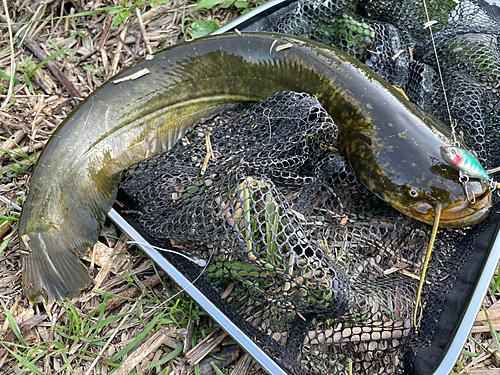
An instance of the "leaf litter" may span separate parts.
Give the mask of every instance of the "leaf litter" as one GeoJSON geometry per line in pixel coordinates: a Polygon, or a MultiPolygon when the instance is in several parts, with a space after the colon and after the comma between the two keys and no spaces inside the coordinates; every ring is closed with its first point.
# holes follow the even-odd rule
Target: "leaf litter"
{"type": "MultiPolygon", "coordinates": [[[[81,296],[49,306],[29,304],[22,291],[19,240],[16,228],[34,161],[52,133],[79,102],[114,74],[153,52],[182,41],[184,35],[199,35],[201,25],[222,25],[236,18],[250,3],[240,2],[239,8],[217,6],[192,12],[197,3],[185,1],[117,1],[113,2],[74,0],[9,0],[9,20],[5,18],[5,0],[0,7],[0,103],[7,102],[0,112],[0,302],[0,373],[10,374],[27,370],[37,374],[107,374],[116,369],[115,373],[164,374],[213,373],[228,366],[238,375],[264,374],[263,370],[229,338],[217,326],[198,305],[182,294],[164,303],[179,291],[178,286],[133,246],[126,243],[128,239],[108,222],[98,243],[87,255],[86,262],[94,282],[81,296]],[[8,23],[14,36],[12,51],[8,23]],[[188,28],[190,23],[194,25],[192,34],[188,28]]],[[[497,273],[454,371],[462,373],[479,374],[498,360],[497,331],[500,327],[499,277],[497,273]]]]}
{"type": "Polygon", "coordinates": [[[185,374],[203,369],[204,373],[217,373],[210,363],[215,360],[210,354],[229,359],[215,363],[218,369],[238,367],[239,374],[265,374],[258,364],[249,360],[231,338],[223,337],[215,347],[202,345],[217,331],[217,326],[199,306],[182,294],[165,303],[167,299],[179,292],[179,287],[132,245],[127,244],[128,238],[108,222],[103,229],[99,241],[84,259],[94,283],[78,297],[49,305],[30,305],[23,293],[17,224],[34,162],[50,136],[69,113],[87,96],[115,73],[156,51],[180,42],[190,24],[197,21],[212,21],[222,25],[239,16],[236,7],[191,12],[197,3],[181,1],[138,1],[121,2],[52,0],[46,1],[9,0],[8,19],[2,2],[0,9],[0,103],[7,102],[0,112],[0,272],[0,373],[10,374],[28,370],[36,374],[107,374],[114,370],[119,374],[185,374]],[[14,36],[12,52],[8,30],[8,23],[14,36]],[[190,362],[187,352],[199,359],[196,363],[190,362]],[[189,341],[190,351],[183,352],[189,341]]]}

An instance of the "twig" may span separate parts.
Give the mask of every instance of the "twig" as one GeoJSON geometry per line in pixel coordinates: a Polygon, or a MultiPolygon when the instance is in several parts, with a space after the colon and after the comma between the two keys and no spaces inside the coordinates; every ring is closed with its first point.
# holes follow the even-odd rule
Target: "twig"
{"type": "Polygon", "coordinates": [[[147,49],[149,54],[152,55],[153,53],[152,49],[146,34],[145,29],[140,12],[139,8],[137,6],[135,9],[140,28],[141,33],[144,40],[146,44],[147,49]]]}
{"type": "Polygon", "coordinates": [[[4,225],[0,227],[0,238],[4,239],[3,238],[3,237],[8,231],[12,229],[11,225],[7,224],[4,224],[4,225]]]}
{"type": "Polygon", "coordinates": [[[83,56],[79,59],[75,65],[75,66],[79,66],[82,62],[86,61],[87,59],[91,57],[99,51],[97,49],[83,56]]]}
{"type": "Polygon", "coordinates": [[[138,71],[137,72],[122,78],[115,80],[113,80],[113,83],[116,84],[123,82],[124,82],[137,79],[141,77],[150,73],[149,69],[145,68],[138,71]]]}
{"type": "Polygon", "coordinates": [[[395,62],[402,54],[406,52],[404,49],[399,50],[391,59],[393,63],[394,62],[395,62]]]}
{"type": "Polygon", "coordinates": [[[194,321],[190,318],[188,322],[187,328],[187,332],[184,338],[184,341],[183,354],[185,354],[191,350],[192,348],[194,328],[194,321]]]}
{"type": "MultiPolygon", "coordinates": [[[[140,295],[141,291],[135,287],[131,287],[121,294],[122,298],[116,297],[109,299],[106,303],[106,310],[112,310],[119,306],[125,302],[127,302],[127,298],[134,298],[140,295]]],[[[144,281],[144,287],[148,290],[143,290],[142,292],[145,292],[160,283],[160,278],[156,275],[155,275],[144,281]]]]}
{"type": "Polygon", "coordinates": [[[282,51],[283,50],[289,49],[294,46],[293,45],[292,43],[287,43],[276,47],[275,51],[278,52],[282,51]]]}
{"type": "Polygon", "coordinates": [[[122,46],[125,50],[132,58],[136,59],[140,59],[140,57],[137,57],[132,51],[120,37],[121,36],[117,36],[118,41],[122,44],[122,46]]]}
{"type": "Polygon", "coordinates": [[[169,329],[165,328],[161,328],[161,329],[148,339],[127,358],[120,366],[115,372],[116,375],[123,375],[130,374],[132,370],[154,351],[158,349],[162,345],[164,341],[171,333],[169,329]]]}
{"type": "Polygon", "coordinates": [[[434,20],[430,21],[432,20],[430,20],[424,23],[424,27],[423,28],[425,29],[438,23],[438,21],[434,20]]]}
{"type": "Polygon", "coordinates": [[[81,57],[76,64],[76,66],[78,66],[84,61],[91,57],[102,49],[107,38],[111,24],[111,17],[108,16],[101,37],[99,44],[96,49],[92,52],[88,54],[81,57]]]}
{"type": "Polygon", "coordinates": [[[254,363],[252,357],[245,353],[236,365],[232,373],[232,375],[244,375],[250,373],[250,371],[254,363]]]}
{"type": "Polygon", "coordinates": [[[204,339],[194,348],[184,355],[191,366],[195,366],[199,362],[227,337],[227,333],[219,328],[211,333],[204,339]]]}
{"type": "Polygon", "coordinates": [[[129,314],[133,312],[136,308],[139,302],[135,302],[131,309],[129,311],[123,318],[120,322],[120,323],[113,332],[106,343],[102,348],[98,355],[89,367],[86,372],[85,375],[90,375],[99,360],[103,355],[108,346],[113,340],[116,335],[120,329],[129,318],[128,314],[129,314]]]}
{"type": "Polygon", "coordinates": [[[25,137],[26,131],[25,133],[24,129],[20,129],[14,133],[8,140],[4,141],[2,145],[0,147],[0,159],[2,159],[4,155],[6,155],[8,150],[11,150],[14,146],[19,144],[21,140],[25,137]]]}
{"type": "MultiPolygon", "coordinates": [[[[75,88],[68,79],[52,60],[48,60],[45,64],[52,73],[66,88],[70,95],[76,98],[83,98],[82,96],[75,88]]],[[[24,41],[25,45],[29,48],[38,59],[42,61],[46,60],[48,57],[45,53],[37,44],[34,40],[26,36],[24,41]]],[[[11,31],[17,32],[18,28],[13,26],[11,31]]],[[[5,18],[0,15],[0,21],[6,22],[5,18]]],[[[3,0],[5,5],[6,0],[3,0]]]]}
{"type": "Polygon", "coordinates": [[[0,201],[1,201],[9,206],[10,206],[19,211],[23,210],[22,209],[20,206],[1,195],[0,196],[0,201]]]}
{"type": "Polygon", "coordinates": [[[408,49],[410,57],[410,62],[415,62],[414,58],[413,57],[413,53],[414,47],[408,47],[408,49]]]}
{"type": "MultiPolygon", "coordinates": [[[[11,66],[11,70],[9,86],[7,96],[4,102],[0,108],[2,108],[6,106],[10,100],[13,91],[15,70],[14,65],[15,65],[14,56],[13,36],[12,33],[12,26],[10,22],[10,17],[8,13],[8,8],[6,0],[3,0],[4,7],[6,14],[6,20],[8,27],[10,44],[11,66]]],[[[0,18],[4,23],[5,21],[1,15],[0,18]]]]}
{"type": "MultiPolygon", "coordinates": [[[[117,72],[117,68],[119,60],[121,55],[122,47],[123,45],[121,41],[118,41],[117,47],[114,56],[112,63],[111,70],[112,75],[115,75],[117,72]]],[[[121,40],[124,40],[127,32],[127,26],[125,26],[119,36],[120,36],[121,40]]]]}
{"type": "Polygon", "coordinates": [[[134,51],[133,51],[135,55],[138,55],[139,53],[140,48],[141,34],[140,32],[135,32],[134,34],[135,38],[134,51]]]}
{"type": "Polygon", "coordinates": [[[106,20],[106,21],[100,41],[98,46],[97,49],[98,50],[102,49],[108,37],[112,19],[109,15],[108,17],[106,20]]]}
{"type": "Polygon", "coordinates": [[[210,139],[210,135],[208,132],[206,135],[205,133],[206,149],[207,152],[202,166],[201,173],[201,175],[204,175],[208,166],[208,163],[210,159],[211,158],[215,160],[215,157],[212,148],[210,139]]]}

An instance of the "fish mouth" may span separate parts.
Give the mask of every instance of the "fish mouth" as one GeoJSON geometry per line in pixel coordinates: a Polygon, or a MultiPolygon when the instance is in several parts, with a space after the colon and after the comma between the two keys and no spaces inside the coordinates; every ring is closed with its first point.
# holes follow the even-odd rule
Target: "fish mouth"
{"type": "MultiPolygon", "coordinates": [[[[452,206],[443,207],[441,214],[439,225],[440,227],[451,228],[471,226],[477,224],[485,219],[488,215],[493,207],[493,196],[490,190],[486,189],[482,194],[476,196],[474,203],[467,201],[456,204],[452,206]]],[[[430,225],[434,225],[435,209],[430,204],[423,202],[418,202],[410,207],[405,213],[414,218],[430,225]]]]}

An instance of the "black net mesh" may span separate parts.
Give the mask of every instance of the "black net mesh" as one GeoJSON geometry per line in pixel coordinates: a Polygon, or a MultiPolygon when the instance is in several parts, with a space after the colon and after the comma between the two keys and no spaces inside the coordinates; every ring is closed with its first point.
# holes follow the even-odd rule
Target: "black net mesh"
{"type": "MultiPolygon", "coordinates": [[[[294,374],[355,373],[430,373],[453,330],[472,287],[498,220],[497,213],[473,228],[439,229],[423,294],[424,316],[418,332],[413,327],[413,312],[419,276],[431,228],[399,213],[377,198],[360,183],[342,157],[327,150],[337,142],[337,127],[313,95],[284,91],[256,104],[243,104],[199,126],[170,151],[137,164],[127,170],[120,185],[125,193],[136,200],[142,214],[138,218],[146,233],[159,244],[208,262],[199,287],[287,371],[294,374]]],[[[407,94],[410,100],[450,123],[438,73],[432,42],[423,24],[427,21],[422,3],[408,0],[372,2],[297,1],[260,23],[259,30],[277,31],[312,38],[340,48],[358,58],[407,94]]],[[[431,20],[439,21],[432,27],[452,118],[457,121],[456,130],[476,150],[484,166],[499,166],[500,59],[498,49],[500,30],[500,9],[482,1],[428,1],[427,6],[431,20]]],[[[168,255],[192,281],[203,268],[184,263],[175,255],[168,255]]]]}

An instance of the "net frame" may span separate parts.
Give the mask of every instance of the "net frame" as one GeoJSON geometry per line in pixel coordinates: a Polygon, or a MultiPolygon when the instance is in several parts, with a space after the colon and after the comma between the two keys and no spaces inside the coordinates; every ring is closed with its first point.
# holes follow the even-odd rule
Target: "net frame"
{"type": "MultiPolygon", "coordinates": [[[[474,264],[479,264],[482,269],[476,281],[472,294],[463,300],[461,304],[468,304],[461,314],[455,315],[463,315],[454,320],[458,323],[451,328],[455,332],[452,340],[449,341],[444,350],[440,350],[440,359],[436,366],[436,361],[427,363],[425,359],[416,359],[416,361],[426,362],[423,366],[430,371],[437,366],[433,373],[442,373],[448,366],[448,372],[454,364],[469,330],[472,325],[475,316],[480,307],[480,303],[485,293],[499,257],[500,249],[500,240],[497,239],[497,224],[500,219],[497,214],[491,218],[491,223],[488,228],[488,233],[481,236],[485,241],[477,246],[482,250],[475,253],[478,255],[474,258],[474,264]]],[[[259,21],[259,11],[257,10],[247,16],[243,19],[227,26],[219,32],[231,30],[237,27],[244,31],[245,26],[259,21]]],[[[276,1],[271,4],[267,4],[265,9],[261,9],[263,13],[269,12],[274,7],[281,8],[283,4],[288,2],[276,1]]],[[[262,360],[262,354],[257,351],[253,356],[266,367],[266,360],[262,360]]],[[[245,347],[253,347],[243,339],[240,343],[245,347]]],[[[415,369],[408,368],[405,372],[409,373],[413,373],[415,369]]],[[[275,368],[267,370],[273,373],[280,370],[275,368]]],[[[146,249],[147,254],[154,257],[151,251],[146,249]]],[[[436,350],[430,344],[429,350],[436,350]]],[[[424,322],[432,317],[424,317],[424,322]]],[[[120,221],[119,217],[115,217],[114,220],[120,221]]],[[[234,334],[238,337],[238,332],[234,334]]]]}

